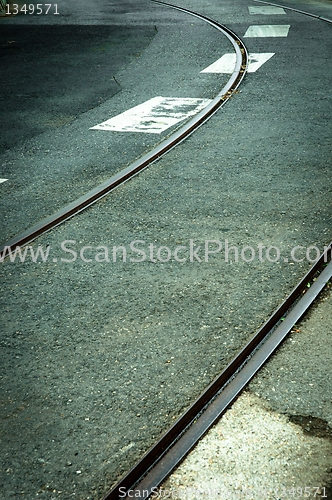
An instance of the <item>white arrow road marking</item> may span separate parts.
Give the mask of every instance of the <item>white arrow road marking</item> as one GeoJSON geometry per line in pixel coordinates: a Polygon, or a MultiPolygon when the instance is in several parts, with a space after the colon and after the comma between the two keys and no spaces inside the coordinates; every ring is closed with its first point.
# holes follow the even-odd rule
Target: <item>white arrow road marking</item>
{"type": "Polygon", "coordinates": [[[287,37],[291,25],[256,25],[254,26],[250,26],[245,33],[244,37],[287,37]]]}
{"type": "MultiPolygon", "coordinates": [[[[200,72],[203,73],[225,73],[229,74],[233,73],[235,67],[236,61],[236,53],[228,53],[230,54],[225,54],[219,59],[205,69],[200,72]]],[[[253,53],[249,55],[248,73],[256,72],[258,68],[271,58],[275,53],[253,53]]]]}
{"type": "Polygon", "coordinates": [[[2,183],[8,180],[9,179],[0,178],[0,183],[2,183]]]}
{"type": "Polygon", "coordinates": [[[259,14],[268,15],[275,15],[286,14],[286,13],[284,9],[280,7],[270,6],[249,6],[248,9],[249,9],[249,13],[253,15],[259,14]]]}
{"type": "Polygon", "coordinates": [[[175,124],[187,118],[196,114],[207,106],[212,101],[209,99],[187,98],[168,98],[157,96],[114,117],[89,129],[96,130],[118,131],[133,132],[160,133],[175,124]]]}

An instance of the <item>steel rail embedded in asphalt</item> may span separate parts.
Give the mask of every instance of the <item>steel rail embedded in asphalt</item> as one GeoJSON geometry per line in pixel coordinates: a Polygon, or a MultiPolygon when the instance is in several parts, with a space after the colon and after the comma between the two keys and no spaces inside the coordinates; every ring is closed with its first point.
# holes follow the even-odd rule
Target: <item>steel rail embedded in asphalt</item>
{"type": "Polygon", "coordinates": [[[248,61],[248,52],[243,42],[228,28],[204,16],[179,7],[154,0],[150,0],[155,3],[164,5],[194,16],[206,22],[224,34],[232,43],[236,53],[236,64],[233,72],[228,82],[211,102],[188,122],[157,146],[127,167],[87,193],[50,216],[42,220],[28,229],[12,238],[0,246],[0,261],[14,252],[16,248],[25,245],[41,235],[49,231],[94,204],[117,187],[139,173],[180,143],[211,117],[232,95],[243,79],[247,69],[248,61]]]}
{"type": "Polygon", "coordinates": [[[329,244],[318,260],[285,300],[223,371],[208,387],[189,408],[142,458],[109,493],[102,500],[114,500],[134,498],[147,499],[173,471],[181,462],[203,435],[212,427],[260,368],[269,358],[281,343],[293,327],[307,310],[332,276],[332,264],[331,259],[332,243],[329,244]],[[320,270],[321,272],[308,289],[308,285],[320,270]]]}
{"type": "MultiPolygon", "coordinates": [[[[135,498],[147,499],[175,469],[200,439],[216,422],[262,366],[275,351],[293,327],[305,313],[312,304],[332,276],[332,262],[328,263],[324,270],[323,266],[331,259],[332,243],[330,243],[318,260],[285,300],[223,371],[207,388],[191,406],[125,476],[110,491],[102,500],[113,500],[135,498]],[[307,286],[319,271],[322,271],[308,289],[307,286]]],[[[329,19],[291,8],[285,7],[291,10],[331,23],[329,19]]],[[[283,6],[259,0],[254,0],[269,5],[283,6]]]]}

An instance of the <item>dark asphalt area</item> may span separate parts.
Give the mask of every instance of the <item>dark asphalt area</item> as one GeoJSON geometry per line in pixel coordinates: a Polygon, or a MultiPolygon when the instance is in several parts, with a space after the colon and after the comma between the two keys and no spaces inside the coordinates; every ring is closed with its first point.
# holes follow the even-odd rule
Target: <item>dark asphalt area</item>
{"type": "MultiPolygon", "coordinates": [[[[1,399],[1,499],[99,499],[213,379],[287,295],[312,264],[306,260],[296,263],[289,258],[293,246],[323,248],[331,239],[331,146],[330,47],[332,26],[288,11],[281,22],[292,25],[288,38],[244,38],[250,52],[276,52],[256,73],[249,74],[231,101],[191,137],[131,181],[122,186],[94,206],[34,242],[50,252],[48,262],[4,262],[2,266],[1,399]],[[245,245],[278,246],[282,255],[280,261],[225,262],[222,251],[204,260],[205,240],[226,240],[241,251],[245,245]],[[168,252],[160,248],[183,246],[178,256],[187,260],[160,262],[168,252]],[[134,240],[148,256],[153,244],[153,258],[144,259],[129,247],[134,240]],[[128,259],[123,263],[121,248],[112,262],[112,246],[125,247],[128,259]],[[72,258],[84,245],[86,262],[72,258]],[[190,262],[190,239],[198,253],[190,262]],[[105,261],[105,247],[110,248],[110,262],[105,261]]],[[[88,128],[153,96],[212,97],[222,88],[228,76],[198,73],[232,48],[220,33],[192,18],[146,2],[108,2],[116,9],[116,24],[95,26],[99,10],[89,26],[76,26],[68,31],[69,18],[58,28],[48,27],[54,48],[59,32],[71,40],[67,64],[79,64],[79,74],[64,70],[61,87],[69,105],[55,110],[56,81],[49,96],[44,82],[39,82],[44,102],[36,111],[32,96],[23,98],[27,127],[16,127],[17,99],[8,99],[6,116],[19,142],[11,147],[11,134],[2,153],[0,177],[10,179],[0,185],[4,207],[3,241],[107,178],[163,138],[158,136],[92,131],[88,128]],[[51,126],[41,121],[40,130],[28,120],[30,113],[37,119],[51,115],[51,126]],[[101,64],[100,73],[87,68],[94,55],[101,64]],[[98,88],[97,97],[81,83],[84,77],[98,88]],[[78,86],[79,101],[71,98],[73,84],[78,86]],[[73,118],[66,124],[55,121],[64,114],[73,118]],[[114,75],[122,90],[114,87],[114,75]]],[[[275,18],[267,16],[249,17],[247,1],[208,1],[204,7],[196,0],[180,4],[222,22],[242,37],[250,24],[274,24],[275,18]]],[[[45,27],[28,26],[25,31],[11,19],[2,32],[27,38],[36,30],[45,37],[45,27]]],[[[26,53],[26,58],[45,53],[41,37],[33,53],[26,53]]],[[[47,55],[39,70],[52,78],[47,55]]],[[[55,69],[62,59],[60,50],[52,55],[55,69]]],[[[20,72],[14,62],[5,74],[20,72]]],[[[34,86],[32,75],[28,71],[30,92],[34,86]]]]}
{"type": "Polygon", "coordinates": [[[46,26],[4,25],[1,31],[1,82],[6,91],[2,94],[0,119],[3,127],[0,146],[2,151],[12,148],[33,137],[73,122],[79,115],[95,107],[121,90],[120,86],[114,78],[115,73],[128,64],[144,50],[155,34],[155,28],[112,26],[46,26]]]}

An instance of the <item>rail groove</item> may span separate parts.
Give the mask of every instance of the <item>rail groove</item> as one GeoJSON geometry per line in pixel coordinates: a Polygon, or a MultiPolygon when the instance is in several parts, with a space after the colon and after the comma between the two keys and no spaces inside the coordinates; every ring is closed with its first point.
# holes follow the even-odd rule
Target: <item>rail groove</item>
{"type": "MultiPolygon", "coordinates": [[[[121,498],[148,498],[151,494],[183,459],[198,441],[217,420],[243,389],[248,382],[277,348],[294,325],[303,315],[332,276],[332,265],[331,261],[332,242],[318,260],[291,293],[217,378],[213,381],[190,407],[126,475],[102,500],[117,500],[121,498]],[[308,290],[307,285],[320,271],[320,273],[308,290]]],[[[242,41],[228,28],[204,16],[158,0],[150,0],[155,3],[164,5],[202,19],[223,33],[233,44],[237,57],[235,69],[228,83],[204,110],[199,113],[186,124],[148,153],[80,198],[16,236],[0,246],[0,261],[18,248],[26,244],[86,209],[108,194],[114,189],[139,173],[180,143],[211,117],[227,101],[243,80],[248,62],[248,53],[242,41]]],[[[260,0],[254,1],[280,7],[304,14],[331,23],[329,19],[292,8],[260,0]]]]}
{"type": "MultiPolygon", "coordinates": [[[[199,440],[216,422],[282,342],[290,331],[312,304],[332,276],[332,242],[317,261],[284,301],[224,370],[207,388],[190,407],[124,477],[104,496],[102,500],[114,500],[134,498],[148,499],[162,483],[181,462],[199,440]],[[306,286],[316,277],[309,289],[306,286]]],[[[290,9],[331,23],[329,19],[289,8],[290,9]]],[[[254,0],[262,3],[284,7],[279,5],[259,0],[254,0]]],[[[172,7],[184,11],[186,9],[172,7]]]]}
{"type": "Polygon", "coordinates": [[[190,407],[128,473],[102,500],[113,500],[135,498],[147,499],[181,462],[203,435],[212,427],[260,368],[270,357],[294,326],[307,310],[332,276],[332,264],[331,260],[332,242],[325,249],[317,261],[284,301],[224,370],[207,388],[190,407]],[[319,271],[320,274],[308,289],[307,286],[319,271]]]}
{"type": "Polygon", "coordinates": [[[180,143],[207,121],[218,109],[226,103],[240,84],[245,75],[248,63],[248,53],[244,44],[230,29],[206,17],[183,8],[178,7],[156,0],[149,0],[155,3],[168,6],[203,20],[224,34],[232,43],[236,53],[236,64],[230,79],[217,95],[206,107],[183,126],[149,152],[124,169],[76,200],[70,203],[52,215],[42,220],[26,230],[0,245],[0,262],[14,252],[17,247],[21,247],[29,243],[41,235],[51,230],[89,207],[104,197],[117,187],[139,173],[180,143]]]}

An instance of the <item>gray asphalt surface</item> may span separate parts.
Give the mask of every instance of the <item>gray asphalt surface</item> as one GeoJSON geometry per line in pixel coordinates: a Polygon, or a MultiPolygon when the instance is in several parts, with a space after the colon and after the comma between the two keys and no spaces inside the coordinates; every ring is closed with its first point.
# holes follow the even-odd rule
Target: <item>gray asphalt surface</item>
{"type": "Polygon", "coordinates": [[[195,500],[206,498],[210,500],[244,498],[251,500],[261,499],[272,500],[287,498],[332,498],[332,472],[331,468],[332,442],[331,426],[332,412],[330,385],[326,381],[330,378],[331,340],[331,325],[332,307],[331,282],[329,282],[302,319],[294,327],[288,337],[254,378],[247,388],[228,409],[219,421],[200,441],[160,488],[159,498],[188,498],[195,500]]]}
{"type": "Polygon", "coordinates": [[[284,498],[331,498],[332,491],[331,474],[332,441],[331,424],[332,413],[331,396],[331,350],[326,347],[331,345],[331,282],[329,282],[302,319],[294,327],[285,341],[253,379],[247,388],[200,441],[160,488],[158,498],[166,498],[198,500],[203,497],[211,500],[241,498],[274,500],[284,498]]]}
{"type": "Polygon", "coordinates": [[[290,416],[292,421],[300,425],[307,434],[332,439],[332,403],[329,379],[330,375],[331,343],[331,314],[332,304],[331,289],[332,285],[330,281],[311,309],[303,318],[300,324],[295,326],[286,342],[277,353],[249,386],[250,391],[268,401],[271,408],[290,416]]]}
{"type": "MultiPolygon", "coordinates": [[[[50,246],[50,257],[47,262],[4,262],[1,270],[3,277],[2,385],[1,412],[3,420],[1,498],[75,498],[96,500],[125,472],[222,369],[302,277],[311,264],[305,260],[298,264],[290,260],[290,251],[295,245],[323,247],[331,239],[330,114],[329,88],[331,27],[289,12],[284,17],[291,26],[289,38],[245,39],[250,51],[275,52],[275,56],[255,73],[247,76],[237,95],[195,134],[157,163],[90,209],[36,241],[33,248],[50,246]],[[204,261],[204,240],[218,240],[241,249],[246,245],[275,245],[281,250],[281,261],[226,262],[221,252],[204,261]],[[184,246],[179,255],[187,261],[158,262],[157,249],[163,245],[173,249],[184,246]],[[135,245],[149,253],[149,244],[155,245],[153,259],[133,263],[142,255],[129,250],[131,241],[141,240],[135,245]],[[66,248],[79,253],[83,246],[90,246],[83,255],[93,262],[64,262],[73,258],[66,248]],[[96,262],[97,246],[108,246],[111,262],[96,262]],[[122,263],[120,250],[116,262],[112,262],[112,245],[127,247],[127,261],[122,263]],[[189,256],[190,238],[198,252],[191,263],[189,256]]],[[[24,218],[7,208],[6,237],[35,218],[77,192],[72,184],[76,174],[67,158],[76,157],[79,141],[82,157],[89,159],[91,141],[112,147],[112,156],[123,157],[125,144],[132,159],[157,140],[140,135],[89,133],[82,123],[99,123],[120,109],[167,91],[174,96],[209,97],[222,87],[226,76],[199,75],[200,70],[231,49],[221,36],[188,17],[160,9],[146,2],[140,4],[144,25],[147,8],[154,21],[148,25],[149,43],[140,57],[120,71],[122,91],[67,126],[76,142],[68,141],[61,151],[61,161],[69,188],[56,194],[56,204],[48,190],[38,187],[39,197],[17,190],[24,218]],[[148,66],[154,78],[143,79],[148,66]],[[181,48],[178,67],[173,53],[181,48]],[[194,52],[187,42],[194,36],[194,52]]],[[[227,3],[208,2],[203,8],[194,0],[187,7],[213,17],[242,35],[250,24],[274,24],[274,18],[248,16],[248,2],[227,3]]],[[[34,141],[54,141],[70,134],[61,127],[27,140],[4,155],[12,155],[23,173],[22,150],[34,141]]],[[[32,188],[46,158],[42,152],[31,156],[27,192],[32,188]]],[[[94,160],[101,172],[93,180],[104,177],[108,149],[94,160]]],[[[88,169],[80,189],[93,184],[88,169]]],[[[8,204],[8,181],[0,185],[8,204]]],[[[49,181],[51,168],[43,171],[49,181]]],[[[135,16],[129,12],[130,24],[135,16]]]]}
{"type": "MultiPolygon", "coordinates": [[[[174,11],[151,3],[136,4],[130,2],[121,9],[115,2],[115,16],[109,15],[110,25],[69,25],[65,23],[59,26],[20,24],[6,24],[2,32],[3,58],[3,84],[8,90],[9,99],[4,97],[1,118],[5,130],[1,139],[0,176],[9,179],[5,186],[1,186],[1,209],[3,213],[0,234],[3,242],[79,197],[126,166],[156,145],[176,127],[161,134],[145,134],[144,138],[135,133],[106,133],[89,128],[155,96],[214,98],[228,79],[228,75],[199,75],[199,71],[220,54],[231,50],[230,42],[207,24],[174,11]],[[132,26],[129,18],[136,16],[136,25],[132,26]],[[182,41],[187,39],[193,40],[189,47],[182,41]]],[[[43,20],[42,16],[30,16],[35,18],[43,20]]]]}

